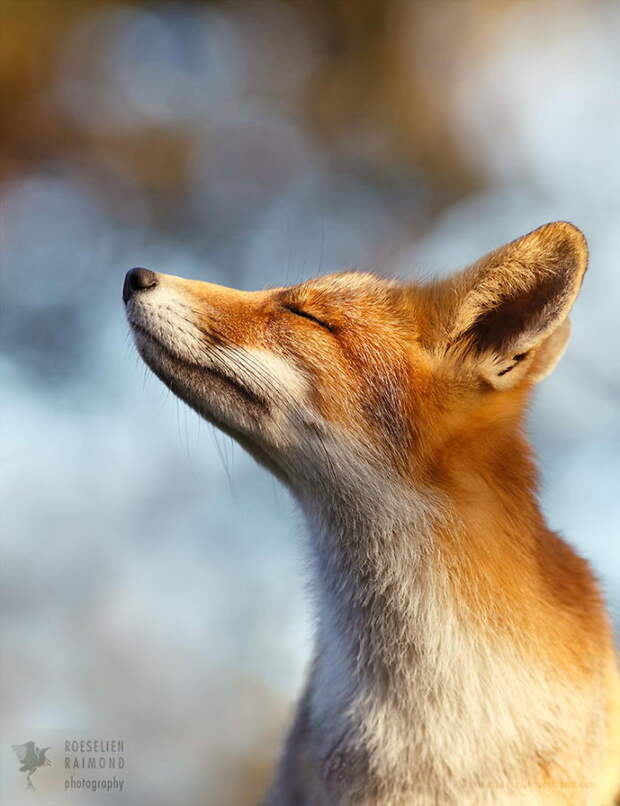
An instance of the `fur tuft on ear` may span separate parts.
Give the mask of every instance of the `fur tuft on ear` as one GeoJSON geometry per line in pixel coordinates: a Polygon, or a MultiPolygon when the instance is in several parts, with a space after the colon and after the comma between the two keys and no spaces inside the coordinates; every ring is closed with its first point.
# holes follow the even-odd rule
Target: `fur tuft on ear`
{"type": "Polygon", "coordinates": [[[453,279],[451,287],[453,310],[450,344],[467,357],[481,376],[495,388],[509,388],[526,376],[535,383],[551,371],[566,347],[570,330],[567,317],[578,293],[587,265],[587,244],[581,231],[567,222],[556,222],[544,226],[494,251],[453,279]]]}

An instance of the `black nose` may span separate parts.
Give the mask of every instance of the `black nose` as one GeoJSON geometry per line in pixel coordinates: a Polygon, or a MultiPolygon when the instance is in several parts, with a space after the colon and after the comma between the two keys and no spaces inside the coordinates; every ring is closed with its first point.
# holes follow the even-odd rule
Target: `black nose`
{"type": "Polygon", "coordinates": [[[143,268],[133,268],[126,273],[123,288],[123,300],[126,304],[136,291],[151,288],[157,285],[157,276],[153,271],[143,268]]]}

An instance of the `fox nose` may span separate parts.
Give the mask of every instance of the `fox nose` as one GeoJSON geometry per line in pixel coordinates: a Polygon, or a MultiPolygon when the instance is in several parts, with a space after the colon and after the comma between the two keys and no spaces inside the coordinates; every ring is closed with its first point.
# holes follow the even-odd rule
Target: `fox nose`
{"type": "Polygon", "coordinates": [[[128,271],[125,277],[122,294],[124,303],[128,302],[135,292],[151,288],[157,285],[157,276],[153,271],[143,268],[137,267],[128,271]]]}

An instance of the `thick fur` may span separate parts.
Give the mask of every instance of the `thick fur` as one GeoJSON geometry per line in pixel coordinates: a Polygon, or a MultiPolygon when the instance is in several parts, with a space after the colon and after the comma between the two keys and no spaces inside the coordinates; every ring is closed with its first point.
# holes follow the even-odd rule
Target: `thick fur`
{"type": "Polygon", "coordinates": [[[496,251],[452,279],[428,286],[403,286],[361,273],[334,274],[291,288],[249,293],[158,274],[158,285],[133,295],[126,307],[141,355],[164,382],[200,413],[235,438],[289,487],[306,514],[317,620],[315,657],[267,804],[271,806],[457,806],[610,806],[620,791],[620,679],[609,621],[589,566],[546,526],[538,506],[535,468],[522,432],[530,390],[557,364],[569,337],[568,316],[588,263],[585,240],[576,227],[550,224],[496,251]]]}

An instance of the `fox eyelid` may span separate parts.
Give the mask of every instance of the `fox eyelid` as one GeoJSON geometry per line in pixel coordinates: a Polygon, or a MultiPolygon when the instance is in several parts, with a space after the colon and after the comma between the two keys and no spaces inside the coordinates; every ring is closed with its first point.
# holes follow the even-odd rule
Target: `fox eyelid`
{"type": "Polygon", "coordinates": [[[291,303],[283,303],[282,307],[287,311],[293,314],[307,319],[327,330],[331,332],[334,330],[333,326],[291,303]]]}

